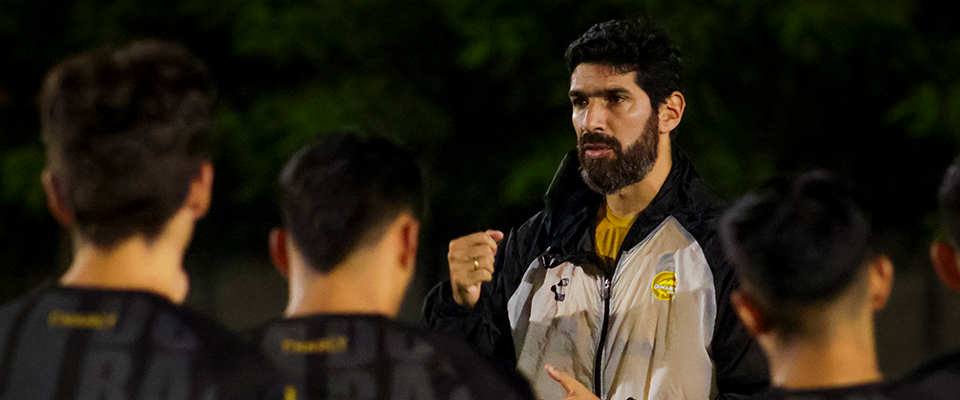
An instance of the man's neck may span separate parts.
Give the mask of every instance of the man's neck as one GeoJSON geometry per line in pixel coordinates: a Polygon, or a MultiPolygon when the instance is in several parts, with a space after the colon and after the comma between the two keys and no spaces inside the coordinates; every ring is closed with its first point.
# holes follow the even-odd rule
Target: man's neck
{"type": "Polygon", "coordinates": [[[154,240],[148,240],[140,234],[126,239],[111,248],[99,247],[75,234],[73,262],[59,282],[64,286],[152,292],[166,298],[176,304],[181,304],[186,297],[189,287],[189,279],[183,268],[183,257],[192,235],[194,221],[188,213],[181,210],[168,221],[163,230],[154,240]]]}
{"type": "Polygon", "coordinates": [[[182,267],[183,248],[173,248],[167,243],[149,242],[138,236],[127,240],[109,249],[104,249],[88,243],[78,245],[75,249],[74,259],[68,270],[59,280],[62,286],[95,288],[114,290],[129,290],[150,292],[166,298],[176,304],[182,303],[186,296],[189,284],[188,278],[182,267]]]}
{"type": "Polygon", "coordinates": [[[646,208],[652,201],[662,187],[668,176],[673,164],[670,142],[668,140],[660,142],[658,150],[658,157],[651,170],[644,179],[639,182],[623,188],[615,193],[606,196],[607,205],[614,214],[621,217],[634,217],[646,208]]]}
{"type": "Polygon", "coordinates": [[[360,259],[351,260],[334,267],[332,271],[323,273],[315,271],[305,264],[291,265],[290,288],[290,296],[285,315],[289,317],[298,317],[322,314],[363,314],[382,315],[392,318],[398,313],[402,294],[396,295],[396,283],[385,277],[365,273],[365,269],[371,265],[382,265],[383,260],[360,259]],[[372,263],[365,265],[348,265],[356,262],[363,263],[372,263]]]}
{"type": "Polygon", "coordinates": [[[873,329],[869,324],[860,329],[850,326],[842,328],[838,332],[815,339],[798,339],[782,343],[772,343],[777,340],[769,338],[760,341],[770,359],[771,381],[772,385],[790,389],[806,389],[851,386],[878,382],[882,380],[882,375],[878,369],[873,329]]]}

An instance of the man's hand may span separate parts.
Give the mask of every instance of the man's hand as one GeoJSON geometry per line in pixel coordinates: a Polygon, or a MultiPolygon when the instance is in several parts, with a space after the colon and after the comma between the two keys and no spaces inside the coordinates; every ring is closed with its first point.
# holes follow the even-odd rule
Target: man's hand
{"type": "Polygon", "coordinates": [[[563,400],[574,400],[593,399],[598,400],[600,399],[596,396],[578,381],[562,371],[557,370],[549,364],[545,365],[545,369],[550,377],[561,384],[566,393],[566,398],[563,400]]]}
{"type": "Polygon", "coordinates": [[[458,238],[450,242],[448,255],[448,259],[453,297],[457,304],[468,307],[473,307],[479,300],[481,283],[491,281],[494,270],[493,266],[498,244],[505,237],[502,232],[494,230],[488,230],[458,238]]]}

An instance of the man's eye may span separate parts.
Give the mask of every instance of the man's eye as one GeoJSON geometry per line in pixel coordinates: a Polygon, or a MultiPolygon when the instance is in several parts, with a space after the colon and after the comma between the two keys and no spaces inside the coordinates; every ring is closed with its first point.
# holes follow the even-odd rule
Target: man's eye
{"type": "Polygon", "coordinates": [[[586,106],[587,104],[587,100],[578,98],[576,99],[572,99],[571,101],[573,106],[577,108],[582,108],[586,106]]]}
{"type": "Polygon", "coordinates": [[[617,95],[613,96],[609,96],[607,100],[611,103],[620,103],[624,101],[626,99],[622,96],[617,95]]]}

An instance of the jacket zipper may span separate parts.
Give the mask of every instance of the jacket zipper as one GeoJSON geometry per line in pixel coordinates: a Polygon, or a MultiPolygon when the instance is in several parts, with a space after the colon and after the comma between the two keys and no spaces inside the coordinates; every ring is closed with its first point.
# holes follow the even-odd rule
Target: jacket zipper
{"type": "Polygon", "coordinates": [[[604,311],[600,336],[595,358],[594,375],[594,394],[601,399],[605,399],[602,388],[603,380],[602,367],[603,355],[603,351],[608,332],[608,323],[610,303],[610,279],[606,277],[602,278],[602,287],[600,295],[603,302],[604,311]]]}

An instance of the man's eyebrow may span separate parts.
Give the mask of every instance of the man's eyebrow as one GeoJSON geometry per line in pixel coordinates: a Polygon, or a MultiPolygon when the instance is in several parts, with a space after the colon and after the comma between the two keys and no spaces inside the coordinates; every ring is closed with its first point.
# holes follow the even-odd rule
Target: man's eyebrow
{"type": "Polygon", "coordinates": [[[629,90],[625,88],[621,87],[615,87],[611,88],[606,88],[594,91],[589,92],[580,90],[572,90],[568,92],[568,96],[572,98],[577,97],[604,97],[614,95],[628,94],[629,90]]]}

